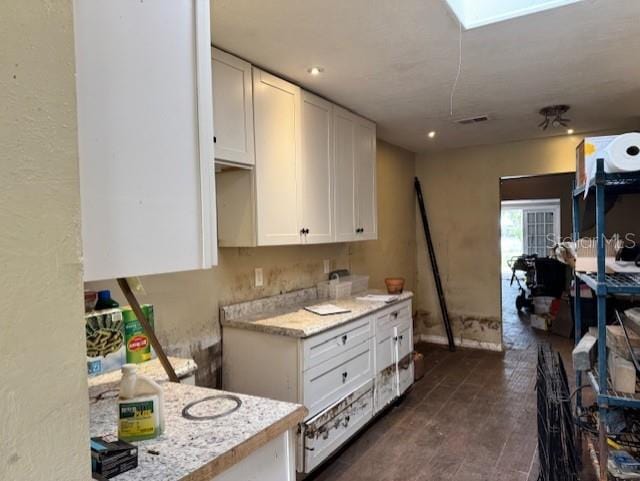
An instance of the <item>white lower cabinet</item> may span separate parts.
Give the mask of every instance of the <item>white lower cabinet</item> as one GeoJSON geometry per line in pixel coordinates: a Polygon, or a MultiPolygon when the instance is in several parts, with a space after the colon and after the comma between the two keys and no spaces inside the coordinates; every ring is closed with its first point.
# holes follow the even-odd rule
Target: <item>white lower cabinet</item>
{"type": "Polygon", "coordinates": [[[305,422],[301,425],[298,440],[298,455],[297,468],[299,472],[309,473],[366,424],[373,417],[373,399],[374,390],[373,381],[369,380],[366,384],[351,393],[340,401],[305,422]]]}
{"type": "Polygon", "coordinates": [[[211,479],[211,481],[296,481],[295,462],[295,434],[291,431],[287,431],[255,451],[223,473],[211,479]]]}
{"type": "Polygon", "coordinates": [[[406,300],[307,338],[290,337],[223,325],[223,387],[228,390],[304,404],[310,412],[298,431],[296,460],[298,473],[308,474],[325,460],[377,414],[405,392],[413,382],[413,350],[411,300],[406,300]]]}
{"type": "Polygon", "coordinates": [[[413,347],[411,310],[410,304],[401,304],[396,307],[382,311],[376,317],[376,337],[376,358],[375,362],[376,384],[376,393],[375,408],[377,412],[384,408],[405,391],[413,383],[413,361],[412,357],[413,347]]]}

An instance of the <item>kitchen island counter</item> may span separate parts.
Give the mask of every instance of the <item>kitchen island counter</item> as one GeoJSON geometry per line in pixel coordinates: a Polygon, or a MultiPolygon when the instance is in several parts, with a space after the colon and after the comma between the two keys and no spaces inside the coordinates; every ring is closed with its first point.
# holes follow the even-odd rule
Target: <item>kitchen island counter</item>
{"type": "MultiPolygon", "coordinates": [[[[211,481],[264,446],[282,436],[298,425],[308,412],[303,406],[242,394],[234,394],[241,403],[240,407],[226,416],[211,420],[194,421],[184,418],[181,411],[188,403],[212,396],[232,394],[223,391],[175,383],[165,382],[164,386],[166,431],[157,439],[133,443],[139,447],[139,467],[117,477],[118,481],[160,480],[165,481],[211,481]]],[[[99,400],[93,399],[90,405],[90,426],[91,436],[115,435],[117,431],[117,399],[113,393],[111,397],[99,400]]],[[[223,399],[212,402],[221,403],[225,411],[236,403],[223,399]]],[[[203,403],[194,413],[207,411],[203,403]]]]}

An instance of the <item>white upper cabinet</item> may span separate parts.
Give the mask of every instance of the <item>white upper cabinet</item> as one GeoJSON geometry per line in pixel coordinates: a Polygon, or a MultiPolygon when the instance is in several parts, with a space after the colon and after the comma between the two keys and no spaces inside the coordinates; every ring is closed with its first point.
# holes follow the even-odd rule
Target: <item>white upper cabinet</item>
{"type": "Polygon", "coordinates": [[[356,240],[356,223],[357,219],[355,189],[355,133],[356,119],[353,114],[339,107],[334,107],[334,217],[335,240],[339,242],[356,240]]]}
{"type": "Polygon", "coordinates": [[[129,0],[90,1],[76,0],[74,13],[76,49],[78,125],[85,281],[206,268],[217,263],[213,158],[213,119],[211,90],[210,31],[209,0],[156,0],[148,2],[133,2],[129,0]]]}
{"type": "Polygon", "coordinates": [[[212,48],[213,94],[214,121],[215,127],[215,156],[217,160],[234,164],[249,165],[254,165],[253,93],[252,78],[252,68],[249,63],[216,48],[212,48]]]}
{"type": "Polygon", "coordinates": [[[376,176],[376,133],[375,124],[341,108],[334,107],[335,154],[334,195],[335,241],[370,240],[377,239],[376,176]]]}
{"type": "Polygon", "coordinates": [[[300,172],[299,186],[301,202],[301,227],[303,243],[325,243],[334,241],[332,216],[333,180],[333,105],[329,102],[303,90],[302,95],[302,152],[299,172],[300,172]]]}
{"type": "Polygon", "coordinates": [[[376,131],[375,124],[363,118],[357,118],[355,128],[355,173],[356,183],[357,229],[356,240],[372,240],[377,239],[377,211],[376,180],[376,131]]]}
{"type": "MultiPolygon", "coordinates": [[[[253,67],[253,134],[255,153],[254,169],[225,169],[217,174],[219,243],[224,247],[233,247],[344,242],[377,239],[376,178],[376,131],[375,124],[275,76],[253,67]]],[[[248,123],[241,123],[241,108],[236,108],[236,129],[243,130],[248,123]]],[[[248,74],[238,73],[235,77],[237,83],[248,74]]],[[[214,49],[214,77],[217,63],[214,49]]],[[[214,81],[214,91],[217,95],[219,87],[214,81]]],[[[218,135],[217,150],[222,145],[218,135]]],[[[237,160],[231,164],[237,166],[242,163],[237,160]]],[[[223,117],[217,123],[225,122],[223,117]]]]}
{"type": "Polygon", "coordinates": [[[301,88],[258,69],[253,68],[254,94],[254,115],[256,160],[255,173],[256,195],[257,245],[274,245],[297,244],[301,242],[300,209],[299,169],[301,138],[301,88]]]}

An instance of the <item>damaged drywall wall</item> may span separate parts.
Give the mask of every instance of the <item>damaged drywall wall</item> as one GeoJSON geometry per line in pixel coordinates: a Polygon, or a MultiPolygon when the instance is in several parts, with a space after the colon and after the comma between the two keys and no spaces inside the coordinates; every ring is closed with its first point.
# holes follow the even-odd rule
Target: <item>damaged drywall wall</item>
{"type": "MultiPolygon", "coordinates": [[[[407,289],[414,290],[416,275],[415,220],[415,200],[413,194],[413,181],[415,174],[415,154],[378,140],[377,148],[378,240],[353,243],[247,248],[219,248],[219,264],[214,269],[142,277],[147,295],[140,298],[141,302],[153,303],[159,340],[171,355],[193,357],[198,365],[196,377],[199,385],[220,386],[220,330],[218,320],[219,306],[268,296],[315,285],[326,278],[323,260],[330,259],[331,269],[346,268],[357,274],[370,274],[370,287],[384,289],[384,277],[405,276],[407,289]],[[263,271],[264,286],[254,287],[254,269],[260,267],[263,271]]],[[[110,289],[117,301],[124,301],[115,282],[95,282],[86,284],[88,289],[110,289]]]]}
{"type": "MultiPolygon", "coordinates": [[[[502,338],[501,329],[500,215],[500,177],[549,174],[575,171],[575,148],[582,138],[578,136],[559,136],[544,139],[487,146],[480,146],[419,155],[416,161],[416,172],[421,181],[442,281],[457,344],[490,349],[501,349],[502,338]]],[[[421,223],[418,218],[417,227],[417,260],[416,337],[427,341],[446,342],[432,273],[421,223]]]]}

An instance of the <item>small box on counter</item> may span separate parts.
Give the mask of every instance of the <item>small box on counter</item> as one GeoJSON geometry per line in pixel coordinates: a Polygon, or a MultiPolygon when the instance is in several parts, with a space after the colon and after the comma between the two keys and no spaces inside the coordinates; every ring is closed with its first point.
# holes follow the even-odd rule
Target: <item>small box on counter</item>
{"type": "Polygon", "coordinates": [[[125,347],[122,311],[118,308],[90,312],[85,315],[86,347],[87,351],[87,368],[88,374],[93,376],[120,369],[125,362],[125,347]]]}
{"type": "MultiPolygon", "coordinates": [[[[156,357],[148,337],[130,306],[126,307],[92,311],[85,315],[85,321],[87,356],[87,369],[89,375],[94,376],[121,369],[125,363],[142,363],[156,357]]],[[[141,307],[150,324],[154,329],[154,309],[152,304],[146,304],[141,307]]]]}
{"type": "MultiPolygon", "coordinates": [[[[145,362],[155,357],[155,353],[151,347],[151,343],[149,338],[131,307],[126,306],[121,309],[124,329],[126,356],[126,363],[135,363],[137,364],[145,362]]],[[[152,304],[145,304],[140,307],[153,330],[155,330],[154,308],[152,304]]]]}
{"type": "Polygon", "coordinates": [[[93,478],[101,481],[112,478],[118,475],[135,468],[138,466],[138,448],[132,444],[119,440],[114,437],[103,436],[91,438],[91,451],[92,473],[93,478]]]}

